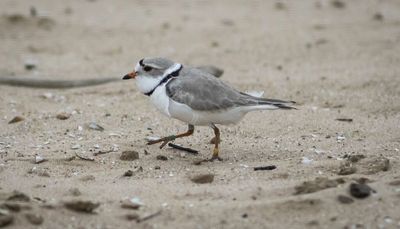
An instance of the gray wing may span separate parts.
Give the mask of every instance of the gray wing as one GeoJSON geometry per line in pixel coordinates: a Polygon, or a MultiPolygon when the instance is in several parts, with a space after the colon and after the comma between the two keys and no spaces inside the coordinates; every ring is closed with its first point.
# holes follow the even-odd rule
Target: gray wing
{"type": "Polygon", "coordinates": [[[238,91],[211,75],[197,69],[186,67],[179,76],[170,81],[166,86],[167,95],[172,99],[177,102],[185,104],[195,110],[204,111],[208,111],[224,109],[240,106],[269,105],[273,105],[279,108],[285,108],[290,109],[289,107],[283,105],[291,102],[279,100],[269,100],[267,99],[254,97],[238,91]],[[280,107],[275,104],[280,104],[280,107]]]}

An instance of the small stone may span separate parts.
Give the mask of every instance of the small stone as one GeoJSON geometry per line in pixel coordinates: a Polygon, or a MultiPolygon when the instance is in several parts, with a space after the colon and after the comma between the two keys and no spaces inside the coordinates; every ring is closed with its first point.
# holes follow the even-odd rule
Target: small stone
{"type": "Polygon", "coordinates": [[[378,12],[379,13],[375,13],[373,17],[374,20],[379,21],[383,21],[384,17],[383,14],[378,12]]]}
{"type": "Polygon", "coordinates": [[[7,199],[9,201],[15,201],[28,202],[30,201],[30,197],[23,193],[18,191],[14,190],[11,194],[7,199]]]}
{"type": "Polygon", "coordinates": [[[165,161],[169,159],[165,156],[163,155],[162,155],[157,155],[156,158],[158,160],[160,160],[165,161]]]}
{"type": "Polygon", "coordinates": [[[25,216],[26,218],[31,224],[36,225],[40,225],[42,224],[44,220],[43,217],[37,214],[30,213],[26,213],[25,216]]]}
{"type": "Polygon", "coordinates": [[[136,151],[123,151],[120,157],[120,160],[127,161],[131,161],[139,159],[139,153],[136,151]]]}
{"type": "Polygon", "coordinates": [[[334,6],[336,8],[342,9],[346,7],[344,6],[346,6],[344,2],[340,0],[334,0],[332,1],[331,2],[332,6],[334,6]]]}
{"type": "Polygon", "coordinates": [[[71,194],[73,196],[80,196],[82,194],[80,190],[77,188],[72,188],[68,190],[69,194],[71,194]]]}
{"type": "Polygon", "coordinates": [[[131,200],[126,200],[121,203],[121,207],[124,208],[128,209],[132,209],[136,210],[140,208],[141,205],[142,207],[142,204],[136,201],[131,201],[133,200],[135,199],[133,199],[131,200]]]}
{"type": "Polygon", "coordinates": [[[4,227],[9,225],[14,221],[14,217],[11,215],[0,215],[0,227],[4,227]]]}
{"type": "Polygon", "coordinates": [[[214,178],[214,175],[212,174],[200,174],[202,175],[198,175],[191,177],[193,178],[190,178],[191,181],[195,183],[202,184],[209,183],[213,182],[214,178]]]}
{"type": "Polygon", "coordinates": [[[37,164],[43,163],[44,162],[48,160],[43,157],[39,155],[36,155],[34,159],[34,163],[37,164]]]}
{"type": "Polygon", "coordinates": [[[353,203],[354,201],[352,198],[344,195],[339,195],[338,194],[337,199],[340,203],[347,204],[353,203]]]}
{"type": "Polygon", "coordinates": [[[122,175],[128,177],[134,176],[133,175],[133,171],[132,170],[128,170],[122,175]]]}
{"type": "Polygon", "coordinates": [[[129,213],[131,214],[126,214],[125,217],[127,220],[131,221],[135,220],[136,221],[140,219],[140,216],[138,214],[134,213],[129,213]]]}
{"type": "Polygon", "coordinates": [[[91,201],[73,200],[65,202],[64,201],[64,205],[67,209],[78,212],[92,213],[95,209],[99,207],[100,205],[99,203],[95,203],[91,201]]]}
{"type": "Polygon", "coordinates": [[[353,197],[362,199],[367,197],[372,193],[370,192],[374,192],[374,191],[371,187],[366,184],[351,183],[350,186],[350,193],[353,197]]]}
{"type": "Polygon", "coordinates": [[[92,175],[86,175],[82,177],[79,179],[82,181],[90,181],[95,180],[95,177],[92,175]]]}
{"type": "Polygon", "coordinates": [[[36,64],[35,61],[31,60],[27,60],[26,62],[25,60],[24,66],[26,70],[32,70],[36,68],[36,64]]]}
{"type": "Polygon", "coordinates": [[[62,112],[56,115],[56,117],[57,119],[62,120],[66,120],[70,118],[71,114],[64,112],[62,112]]]}
{"type": "Polygon", "coordinates": [[[15,116],[13,119],[8,122],[8,124],[11,124],[23,121],[25,119],[21,116],[15,116]]]}
{"type": "Polygon", "coordinates": [[[88,124],[88,128],[93,130],[100,131],[104,131],[104,128],[96,123],[94,122],[92,122],[88,124]]]}
{"type": "Polygon", "coordinates": [[[159,166],[155,166],[154,169],[156,170],[160,170],[162,168],[159,166]]]}
{"type": "Polygon", "coordinates": [[[75,150],[80,148],[82,146],[78,144],[74,144],[76,145],[72,145],[71,148],[71,149],[75,150]]]}

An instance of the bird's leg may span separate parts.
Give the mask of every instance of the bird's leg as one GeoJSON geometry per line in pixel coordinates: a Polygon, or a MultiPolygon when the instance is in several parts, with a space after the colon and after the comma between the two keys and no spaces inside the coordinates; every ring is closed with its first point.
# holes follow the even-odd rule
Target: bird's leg
{"type": "Polygon", "coordinates": [[[214,147],[212,157],[209,161],[214,161],[216,159],[220,161],[222,161],[222,158],[219,157],[219,150],[220,136],[220,132],[218,128],[213,124],[212,123],[211,127],[214,131],[215,137],[212,139],[215,139],[214,143],[214,147]]]}
{"type": "Polygon", "coordinates": [[[160,147],[160,149],[164,147],[167,143],[174,140],[178,138],[189,136],[193,134],[194,132],[194,126],[190,124],[189,123],[187,132],[181,134],[168,136],[157,140],[152,140],[148,141],[147,145],[150,145],[158,143],[163,142],[160,147]]]}

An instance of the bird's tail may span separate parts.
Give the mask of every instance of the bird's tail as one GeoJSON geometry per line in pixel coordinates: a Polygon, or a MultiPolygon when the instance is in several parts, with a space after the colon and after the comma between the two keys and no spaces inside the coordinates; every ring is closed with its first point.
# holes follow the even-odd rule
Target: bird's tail
{"type": "Polygon", "coordinates": [[[250,110],[265,110],[282,109],[289,110],[294,109],[298,109],[292,106],[297,103],[294,101],[288,101],[275,99],[271,99],[259,97],[254,95],[250,93],[242,93],[243,95],[247,96],[250,101],[249,105],[250,110]]]}

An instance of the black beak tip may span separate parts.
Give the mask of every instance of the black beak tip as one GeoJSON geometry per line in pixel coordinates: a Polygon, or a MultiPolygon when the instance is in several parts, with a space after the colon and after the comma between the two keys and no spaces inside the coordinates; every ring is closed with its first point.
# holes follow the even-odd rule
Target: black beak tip
{"type": "Polygon", "coordinates": [[[131,79],[131,76],[130,78],[129,74],[126,75],[122,77],[124,78],[121,79],[126,80],[131,79]]]}

